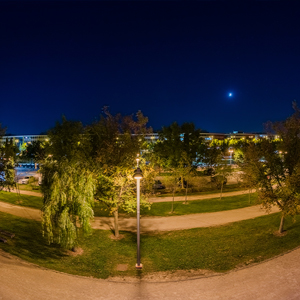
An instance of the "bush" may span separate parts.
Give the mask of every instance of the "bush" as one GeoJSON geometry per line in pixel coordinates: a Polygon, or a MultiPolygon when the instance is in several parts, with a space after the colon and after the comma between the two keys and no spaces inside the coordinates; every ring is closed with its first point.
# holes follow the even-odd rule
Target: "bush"
{"type": "Polygon", "coordinates": [[[29,176],[28,183],[31,187],[33,189],[38,189],[39,183],[39,179],[37,177],[31,176],[30,178],[29,176]]]}
{"type": "Polygon", "coordinates": [[[211,178],[211,182],[216,185],[217,188],[221,188],[222,184],[222,182],[224,186],[227,182],[227,178],[221,175],[216,175],[211,178]]]}
{"type": "Polygon", "coordinates": [[[206,176],[211,176],[215,174],[215,170],[212,168],[208,168],[204,170],[203,174],[206,176]]]}

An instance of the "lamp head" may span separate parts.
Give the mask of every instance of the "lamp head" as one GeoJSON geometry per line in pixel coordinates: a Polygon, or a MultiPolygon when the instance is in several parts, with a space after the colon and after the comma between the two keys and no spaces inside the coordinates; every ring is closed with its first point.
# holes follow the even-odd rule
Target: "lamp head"
{"type": "Polygon", "coordinates": [[[134,172],[134,177],[133,175],[134,179],[138,180],[136,179],[142,179],[143,177],[143,175],[141,170],[138,166],[137,168],[134,172]]]}

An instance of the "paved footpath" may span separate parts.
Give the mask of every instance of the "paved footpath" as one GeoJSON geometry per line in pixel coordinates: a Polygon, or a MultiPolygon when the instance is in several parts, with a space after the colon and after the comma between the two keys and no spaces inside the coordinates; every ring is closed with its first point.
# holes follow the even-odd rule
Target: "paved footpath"
{"type": "MultiPolygon", "coordinates": [[[[182,278],[165,280],[162,276],[153,276],[153,279],[147,279],[124,280],[120,277],[104,280],[71,275],[45,269],[23,261],[0,250],[0,300],[33,300],[37,299],[58,300],[80,299],[93,300],[99,299],[112,300],[116,299],[125,300],[177,300],[181,299],[200,300],[294,300],[300,299],[300,248],[278,257],[243,269],[233,271],[223,274],[182,279],[182,278]]],[[[165,219],[176,228],[179,219],[184,219],[186,223],[190,223],[192,219],[204,222],[202,226],[211,226],[236,221],[236,218],[252,218],[265,213],[257,207],[251,207],[237,210],[193,215],[186,215],[181,217],[155,218],[142,218],[141,222],[150,221],[150,224],[142,226],[151,226],[156,218],[161,223],[165,219]],[[210,216],[205,222],[205,216],[210,216]]],[[[33,209],[12,205],[0,202],[0,210],[32,219],[40,219],[40,211],[33,209]]],[[[96,218],[94,225],[100,220],[106,218],[96,218]]]]}
{"type": "Polygon", "coordinates": [[[17,193],[27,195],[33,196],[42,197],[42,193],[38,192],[29,191],[25,190],[20,190],[12,189],[9,191],[5,189],[4,190],[4,191],[9,192],[17,193]]]}
{"type": "MultiPolygon", "coordinates": [[[[211,199],[220,198],[220,193],[215,193],[211,194],[199,195],[187,196],[187,200],[189,201],[196,200],[200,200],[211,199]]],[[[222,194],[222,198],[227,197],[235,196],[240,195],[244,195],[248,194],[248,190],[242,190],[240,191],[229,192],[225,192],[222,194]]],[[[173,197],[152,197],[148,199],[151,202],[169,202],[173,201],[173,197]]],[[[185,201],[185,196],[176,196],[174,199],[174,201],[185,201]]]]}
{"type": "MultiPolygon", "coordinates": [[[[220,197],[220,193],[215,193],[211,194],[187,196],[187,200],[189,201],[196,200],[215,199],[220,197]]],[[[248,190],[240,190],[242,191],[226,192],[222,193],[222,197],[228,197],[240,195],[244,195],[248,194],[248,190]]],[[[151,197],[150,196],[149,201],[153,203],[156,202],[169,202],[173,201],[173,197],[151,197]]],[[[23,190],[11,190],[11,192],[17,193],[34,196],[42,197],[42,194],[38,192],[29,191],[23,190]]],[[[175,196],[174,201],[185,201],[185,196],[175,196]]]]}
{"type": "Polygon", "coordinates": [[[34,300],[38,299],[57,300],[63,299],[68,300],[80,299],[91,300],[113,300],[117,299],[124,300],[181,300],[186,299],[195,300],[300,300],[300,248],[289,253],[250,267],[234,271],[221,275],[183,280],[166,281],[162,280],[158,282],[148,280],[138,279],[130,282],[115,278],[106,280],[75,276],[44,269],[27,263],[0,250],[0,300],[34,300]]]}
{"type": "MultiPolygon", "coordinates": [[[[191,214],[179,216],[161,217],[142,217],[140,222],[141,232],[166,231],[170,231],[195,228],[204,227],[216,226],[238,221],[255,218],[261,216],[266,215],[265,211],[260,208],[260,206],[253,206],[244,208],[226,211],[215,212],[209,213],[191,214]]],[[[41,210],[9,204],[10,203],[0,202],[0,211],[12,214],[17,216],[40,221],[41,219],[41,210]]],[[[114,219],[109,217],[95,217],[91,227],[95,229],[110,230],[114,228],[114,219]]],[[[119,226],[120,230],[131,231],[136,231],[136,218],[125,218],[119,217],[119,226]]],[[[271,212],[274,213],[279,211],[278,208],[274,207],[271,212]]]]}

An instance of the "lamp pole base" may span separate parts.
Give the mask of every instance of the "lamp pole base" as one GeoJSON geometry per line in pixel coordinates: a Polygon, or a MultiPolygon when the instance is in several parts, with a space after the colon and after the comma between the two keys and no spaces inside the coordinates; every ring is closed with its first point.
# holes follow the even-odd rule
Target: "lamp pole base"
{"type": "Polygon", "coordinates": [[[143,266],[142,264],[138,265],[137,263],[136,266],[135,266],[137,270],[141,270],[143,266]]]}

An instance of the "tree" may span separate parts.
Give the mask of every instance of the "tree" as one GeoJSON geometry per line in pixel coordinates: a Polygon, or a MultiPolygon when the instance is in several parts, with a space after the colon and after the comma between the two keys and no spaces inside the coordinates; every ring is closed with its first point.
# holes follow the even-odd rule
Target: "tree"
{"type": "Polygon", "coordinates": [[[258,177],[250,161],[255,161],[257,158],[259,161],[259,157],[257,157],[256,148],[254,141],[246,147],[243,148],[243,150],[239,149],[236,150],[234,154],[234,158],[240,168],[241,168],[242,172],[236,176],[241,180],[241,186],[247,189],[248,189],[248,195],[249,203],[251,203],[251,194],[253,189],[256,189],[258,177]],[[248,147],[249,147],[248,151],[247,152],[247,163],[245,163],[245,152],[247,148],[248,147]]]}
{"type": "Polygon", "coordinates": [[[55,126],[48,131],[49,141],[50,146],[49,149],[49,153],[53,158],[55,160],[60,160],[65,158],[69,161],[75,160],[80,161],[84,161],[88,160],[89,150],[87,140],[87,136],[83,133],[85,133],[84,128],[81,122],[75,121],[71,121],[67,120],[65,116],[62,117],[62,122],[57,122],[55,126]]]}
{"type": "Polygon", "coordinates": [[[163,181],[164,186],[172,192],[173,199],[172,200],[171,209],[170,213],[173,213],[174,211],[174,200],[175,194],[179,187],[179,182],[178,177],[179,175],[178,170],[174,169],[169,169],[169,174],[163,178],[162,183],[163,181]]]}
{"type": "Polygon", "coordinates": [[[178,168],[173,169],[179,176],[181,188],[185,188],[185,199],[184,204],[187,204],[187,195],[188,191],[189,183],[194,174],[195,169],[191,165],[188,160],[188,157],[186,152],[183,152],[178,166],[176,167],[178,168]]]}
{"type": "Polygon", "coordinates": [[[161,164],[163,168],[177,167],[179,163],[182,153],[182,149],[181,130],[180,126],[175,122],[167,127],[163,127],[159,134],[159,140],[154,144],[153,151],[153,156],[158,159],[154,159],[161,164]]]}
{"type": "Polygon", "coordinates": [[[41,187],[43,194],[42,221],[43,233],[47,238],[49,243],[55,242],[61,245],[65,248],[70,249],[74,248],[77,243],[79,232],[88,233],[91,231],[90,221],[93,217],[93,210],[92,208],[94,201],[95,179],[93,173],[89,171],[86,167],[79,162],[71,162],[66,159],[59,161],[50,160],[44,163],[42,168],[43,182],[41,187]]]}
{"type": "MultiPolygon", "coordinates": [[[[177,169],[182,163],[183,156],[185,161],[185,167],[192,167],[197,165],[199,161],[204,148],[203,143],[203,139],[200,134],[202,130],[196,129],[193,123],[185,123],[180,126],[175,122],[167,127],[163,127],[159,134],[159,138],[158,142],[154,145],[153,150],[153,161],[158,162],[163,168],[170,169],[177,169]]],[[[184,188],[183,180],[181,180],[181,187],[184,188]]],[[[183,174],[179,177],[183,178],[183,174]]]]}
{"type": "MultiPolygon", "coordinates": [[[[94,202],[95,182],[95,178],[88,160],[89,149],[83,126],[80,122],[68,121],[64,116],[61,123],[57,122],[55,127],[50,130],[48,134],[50,141],[50,154],[45,158],[41,167],[42,179],[43,177],[41,189],[43,194],[42,220],[43,232],[47,237],[49,242],[56,242],[67,248],[72,248],[76,245],[79,232],[89,233],[90,229],[90,221],[93,216],[92,206],[94,202]]],[[[40,152],[42,156],[44,152],[40,152]]]]}
{"type": "Polygon", "coordinates": [[[4,126],[3,128],[1,122],[0,124],[0,138],[1,138],[5,135],[6,129],[4,126]]]}
{"type": "MultiPolygon", "coordinates": [[[[204,150],[203,158],[202,160],[203,162],[206,166],[207,170],[211,170],[214,169],[222,158],[222,153],[221,149],[218,146],[214,145],[210,145],[212,146],[205,147],[204,150]]],[[[211,177],[212,176],[214,172],[210,172],[211,177]]]]}
{"type": "MultiPolygon", "coordinates": [[[[236,149],[235,149],[233,158],[235,162],[239,165],[241,165],[243,163],[244,155],[244,150],[243,150],[240,148],[236,149]]],[[[242,148],[245,149],[245,147],[242,148]]]]}
{"type": "MultiPolygon", "coordinates": [[[[121,209],[128,213],[132,213],[136,211],[137,206],[136,197],[136,182],[133,177],[134,173],[134,168],[130,169],[126,168],[116,167],[115,170],[108,175],[100,174],[98,178],[97,186],[97,190],[95,196],[96,199],[106,204],[114,218],[114,225],[115,237],[119,239],[119,210],[121,209]]],[[[141,193],[140,203],[141,207],[150,207],[150,204],[147,200],[147,194],[141,193]]],[[[146,179],[143,179],[141,183],[142,187],[141,190],[143,190],[143,182],[146,179]]]]}
{"type": "Polygon", "coordinates": [[[272,130],[278,135],[279,135],[282,142],[278,145],[282,151],[282,159],[287,171],[290,176],[294,173],[300,160],[300,110],[297,106],[296,102],[293,102],[293,108],[295,112],[292,116],[281,122],[277,122],[273,124],[268,122],[267,126],[272,130]]]}
{"type": "Polygon", "coordinates": [[[181,127],[181,135],[183,135],[183,141],[182,139],[183,145],[182,144],[183,152],[186,153],[186,157],[185,161],[190,165],[188,166],[197,166],[198,164],[201,160],[203,153],[204,147],[204,143],[203,145],[204,140],[202,136],[201,135],[201,129],[196,129],[194,124],[192,123],[183,123],[181,127]]]}
{"type": "Polygon", "coordinates": [[[43,162],[50,153],[49,146],[50,148],[50,146],[49,142],[35,141],[33,141],[33,142],[27,145],[25,150],[23,151],[22,156],[23,157],[29,160],[33,160],[35,162],[43,162]]]}
{"type": "Polygon", "coordinates": [[[269,123],[269,127],[279,135],[282,141],[279,148],[284,149],[284,153],[279,153],[277,143],[267,140],[263,141],[257,145],[253,144],[246,149],[244,159],[243,171],[257,188],[259,198],[262,202],[263,207],[268,210],[274,205],[278,206],[281,211],[281,220],[278,233],[282,233],[284,229],[284,220],[287,215],[295,215],[299,213],[300,195],[300,188],[299,184],[300,180],[300,111],[294,103],[295,113],[284,121],[275,123],[269,123]]]}
{"type": "Polygon", "coordinates": [[[221,159],[220,159],[218,163],[216,165],[216,174],[214,178],[216,179],[216,183],[220,186],[220,201],[222,198],[223,188],[225,183],[227,182],[227,178],[232,174],[232,170],[231,165],[228,165],[227,162],[221,159]]]}
{"type": "Polygon", "coordinates": [[[39,179],[37,177],[31,176],[30,176],[28,180],[28,184],[30,185],[33,190],[35,189],[39,189],[38,188],[39,179]]]}
{"type": "Polygon", "coordinates": [[[1,145],[0,150],[0,189],[7,188],[8,190],[12,189],[16,187],[14,166],[15,168],[16,155],[18,151],[18,147],[14,144],[13,140],[9,140],[7,138],[3,145],[1,145]]]}
{"type": "MultiPolygon", "coordinates": [[[[105,107],[99,121],[97,121],[88,128],[88,132],[90,139],[91,156],[94,162],[94,167],[98,174],[96,193],[96,199],[103,202],[107,205],[114,217],[115,227],[115,236],[119,238],[119,229],[118,222],[119,210],[122,209],[129,213],[135,211],[136,207],[136,194],[135,189],[136,183],[133,177],[136,156],[141,152],[145,145],[144,134],[152,130],[146,126],[148,119],[139,111],[136,115],[136,119],[132,116],[123,116],[120,114],[112,115],[105,107]]],[[[149,205],[146,201],[146,195],[142,195],[141,200],[141,205],[149,205]]],[[[141,181],[142,186],[146,178],[141,181]]]]}

